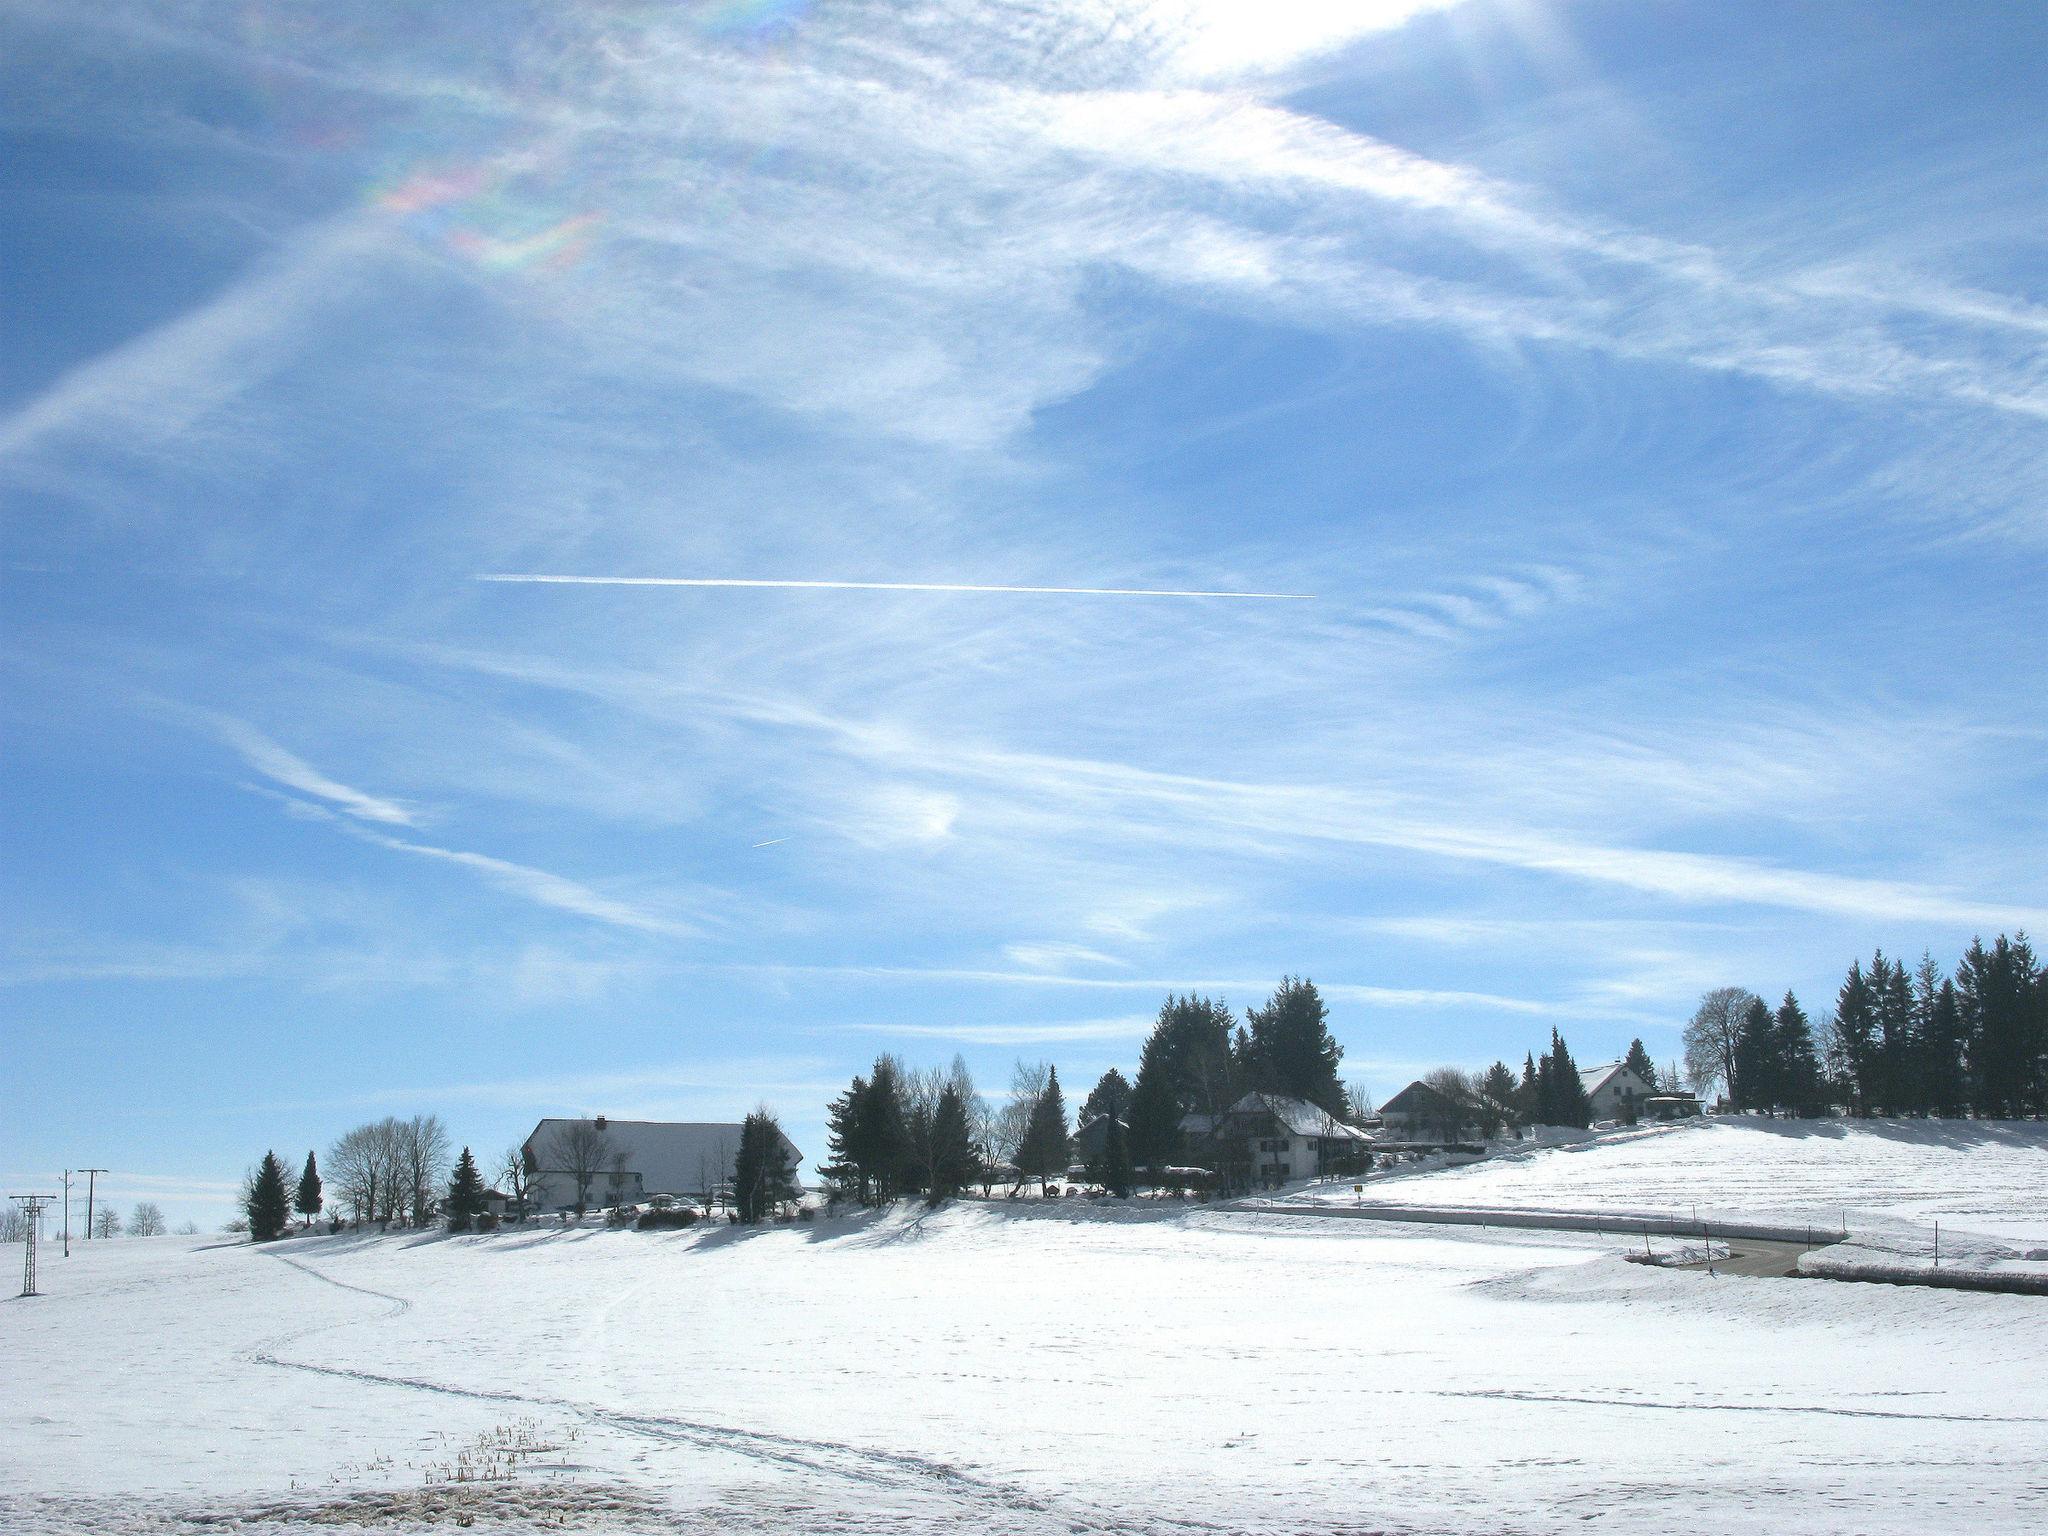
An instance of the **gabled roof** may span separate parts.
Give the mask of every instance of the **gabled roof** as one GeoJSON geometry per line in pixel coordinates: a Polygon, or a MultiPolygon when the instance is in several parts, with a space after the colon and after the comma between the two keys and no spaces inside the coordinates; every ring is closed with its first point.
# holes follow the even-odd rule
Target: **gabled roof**
{"type": "Polygon", "coordinates": [[[1231,1107],[1231,1115],[1269,1114],[1283,1125],[1291,1135],[1328,1139],[1366,1141],[1371,1139],[1367,1134],[1337,1119],[1321,1108],[1305,1100],[1269,1093],[1253,1092],[1245,1095],[1231,1107]]]}
{"type": "Polygon", "coordinates": [[[1418,1080],[1413,1082],[1379,1107],[1381,1116],[1417,1116],[1431,1118],[1465,1113],[1465,1109],[1439,1090],[1418,1080]]]}
{"type": "MultiPolygon", "coordinates": [[[[643,1193],[698,1193],[731,1177],[742,1128],[739,1123],[688,1123],[605,1120],[603,1128],[615,1152],[625,1152],[627,1171],[638,1174],[643,1193]]],[[[550,1141],[557,1130],[578,1123],[574,1118],[543,1118],[524,1144],[539,1168],[558,1172],[548,1154],[550,1141]]],[[[785,1134],[782,1139],[793,1165],[801,1161],[801,1153],[785,1134]]]]}
{"type": "MultiPolygon", "coordinates": [[[[1610,1080],[1623,1071],[1629,1071],[1632,1077],[1636,1075],[1621,1060],[1579,1070],[1579,1075],[1583,1089],[1589,1098],[1608,1084],[1610,1080]]],[[[1642,1084],[1648,1091],[1654,1091],[1654,1085],[1642,1084]]],[[[1641,1083],[1641,1079],[1637,1075],[1636,1082],[1641,1083]]]]}

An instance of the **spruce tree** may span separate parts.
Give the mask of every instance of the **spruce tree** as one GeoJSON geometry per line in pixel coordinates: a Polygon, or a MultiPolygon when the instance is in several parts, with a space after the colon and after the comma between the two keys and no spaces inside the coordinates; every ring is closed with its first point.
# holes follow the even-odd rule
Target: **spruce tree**
{"type": "Polygon", "coordinates": [[[309,1151],[302,1174],[295,1191],[293,1203],[294,1209],[309,1223],[320,1214],[323,1204],[323,1192],[322,1181],[318,1173],[314,1152],[309,1151]]]}
{"type": "Polygon", "coordinates": [[[1877,1024],[1877,1105],[1883,1112],[1891,1114],[1912,1113],[1918,1108],[1919,1055],[1910,982],[1902,963],[1887,961],[1880,950],[1873,958],[1870,974],[1877,1024]]]}
{"type": "Polygon", "coordinates": [[[1781,1103],[1791,1113],[1798,1116],[1814,1116],[1824,1111],[1824,1085],[1810,1022],[1794,993],[1788,990],[1775,1014],[1772,1027],[1772,1053],[1781,1103]]]}
{"type": "Polygon", "coordinates": [[[884,1205],[902,1191],[907,1168],[910,1144],[906,1113],[905,1093],[900,1066],[894,1058],[885,1054],[876,1059],[861,1109],[859,1132],[859,1160],[875,1202],[884,1205]]]}
{"type": "Polygon", "coordinates": [[[933,1112],[930,1140],[932,1149],[929,1187],[926,1192],[928,1203],[936,1205],[961,1193],[975,1178],[977,1162],[972,1143],[965,1099],[956,1084],[948,1083],[941,1092],[933,1112]]]}
{"type": "Polygon", "coordinates": [[[1264,1005],[1248,1011],[1250,1068],[1255,1084],[1260,1089],[1308,1102],[1339,1118],[1345,1111],[1345,1097],[1337,1069],[1344,1052],[1329,1034],[1327,1009],[1311,980],[1286,977],[1264,1005]]]}
{"type": "Polygon", "coordinates": [[[1105,1115],[1123,1117],[1128,1109],[1132,1092],[1131,1085],[1117,1068],[1112,1067],[1104,1072],[1085,1100],[1081,1112],[1081,1120],[1086,1121],[1105,1115]]]}
{"type": "Polygon", "coordinates": [[[1631,1042],[1622,1064],[1636,1073],[1653,1092],[1658,1082],[1656,1070],[1640,1038],[1634,1038],[1631,1042]]]}
{"type": "Polygon", "coordinates": [[[454,1231],[467,1231],[484,1209],[485,1186],[469,1147],[464,1146],[450,1180],[447,1198],[448,1227],[454,1231]]]}
{"type": "Polygon", "coordinates": [[[1104,1188],[1113,1197],[1126,1198],[1131,1194],[1135,1178],[1128,1137],[1121,1121],[1112,1115],[1108,1119],[1099,1152],[1089,1167],[1089,1178],[1104,1188]]]}
{"type": "Polygon", "coordinates": [[[1498,1120],[1503,1115],[1519,1121],[1520,1113],[1517,1102],[1519,1094],[1517,1081],[1512,1071],[1504,1062],[1496,1061],[1484,1074],[1479,1085],[1482,1101],[1482,1131],[1491,1136],[1498,1127],[1498,1120]]]}
{"type": "Polygon", "coordinates": [[[283,1166],[273,1152],[267,1150],[249,1187],[245,1205],[245,1212],[252,1240],[267,1241],[279,1237],[290,1223],[291,1199],[283,1166]]]}
{"type": "Polygon", "coordinates": [[[1051,1179],[1064,1173],[1068,1165],[1070,1148],[1063,1095],[1054,1069],[1049,1075],[1047,1085],[1033,1106],[1029,1121],[1016,1155],[1016,1163],[1021,1176],[1039,1180],[1042,1193],[1051,1179]]]}
{"type": "Polygon", "coordinates": [[[1171,1164],[1181,1152],[1181,1117],[1190,1113],[1221,1114],[1241,1093],[1231,1040],[1232,1014],[1223,1003],[1191,995],[1167,997],[1145,1044],[1126,1114],[1132,1156],[1136,1165],[1156,1167],[1171,1164]]]}
{"type": "Polygon", "coordinates": [[[1853,961],[1839,993],[1831,1031],[1831,1054],[1850,1092],[1852,1111],[1859,1115],[1871,1114],[1879,1037],[1875,998],[1859,962],[1853,961]]]}
{"type": "Polygon", "coordinates": [[[1734,1070],[1729,1086],[1729,1096],[1734,1108],[1774,1110],[1780,1101],[1780,1074],[1775,1056],[1776,1045],[1774,1016],[1760,998],[1751,995],[1738,1022],[1734,1053],[1734,1070]]]}
{"type": "Polygon", "coordinates": [[[1584,1129],[1590,1125],[1591,1111],[1589,1100],[1577,1067],[1562,1036],[1554,1028],[1550,1058],[1553,1104],[1557,1118],[1554,1123],[1584,1129]]]}
{"type": "Polygon", "coordinates": [[[798,1196],[795,1172],[779,1123],[765,1106],[746,1116],[742,1123],[740,1141],[735,1160],[734,1201],[736,1214],[742,1222],[753,1223],[767,1219],[776,1209],[798,1196]]]}
{"type": "Polygon", "coordinates": [[[850,1196],[863,1205],[869,1204],[869,1185],[860,1157],[860,1131],[863,1103],[868,1091],[866,1079],[856,1073],[847,1091],[831,1102],[827,1112],[827,1129],[829,1162],[820,1168],[820,1174],[833,1189],[835,1197],[850,1196]]]}
{"type": "Polygon", "coordinates": [[[1533,1053],[1525,1053],[1525,1063],[1517,1092],[1517,1104],[1524,1124],[1544,1124],[1542,1113],[1543,1106],[1539,1089],[1537,1070],[1533,1053]]]}

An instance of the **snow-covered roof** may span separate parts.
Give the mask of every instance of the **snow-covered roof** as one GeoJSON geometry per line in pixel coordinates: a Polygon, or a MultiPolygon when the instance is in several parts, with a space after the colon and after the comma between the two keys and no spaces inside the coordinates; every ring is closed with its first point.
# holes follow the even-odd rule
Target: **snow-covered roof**
{"type": "MultiPolygon", "coordinates": [[[[643,1193],[696,1193],[730,1178],[742,1128],[738,1123],[689,1123],[604,1120],[603,1128],[615,1152],[625,1152],[627,1171],[638,1174],[643,1193]]],[[[540,1169],[561,1172],[548,1152],[555,1132],[579,1122],[570,1118],[543,1118],[523,1145],[540,1169]]],[[[785,1134],[783,1140],[793,1164],[801,1161],[801,1154],[785,1134]]]]}
{"type": "Polygon", "coordinates": [[[1606,1086],[1613,1077],[1627,1069],[1625,1062],[1616,1061],[1588,1068],[1581,1068],[1579,1072],[1582,1087],[1589,1098],[1606,1086]]]}
{"type": "Polygon", "coordinates": [[[1460,1107],[1444,1093],[1418,1080],[1408,1085],[1380,1107],[1380,1116],[1439,1116],[1447,1111],[1456,1112],[1460,1107]]]}
{"type": "Polygon", "coordinates": [[[1302,1099],[1261,1092],[1252,1092],[1243,1096],[1230,1110],[1233,1115],[1268,1113],[1281,1123],[1291,1135],[1329,1139],[1367,1141],[1371,1139],[1367,1134],[1337,1119],[1318,1106],[1302,1099]]]}

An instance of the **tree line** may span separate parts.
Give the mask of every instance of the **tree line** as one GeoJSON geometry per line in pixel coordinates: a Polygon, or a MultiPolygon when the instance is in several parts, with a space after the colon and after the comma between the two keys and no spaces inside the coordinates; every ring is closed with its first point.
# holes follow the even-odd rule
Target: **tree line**
{"type": "Polygon", "coordinates": [[[1925,1116],[2007,1118],[2048,1113],[2048,973],[2024,934],[1971,943],[1951,975],[1928,953],[1912,971],[1878,950],[1867,965],[1854,960],[1818,1033],[1791,990],[1774,1010],[1747,989],[1726,986],[1705,994],[1684,1033],[1687,1078],[1699,1092],[1720,1086],[1732,1108],[1773,1113],[1925,1116]]]}

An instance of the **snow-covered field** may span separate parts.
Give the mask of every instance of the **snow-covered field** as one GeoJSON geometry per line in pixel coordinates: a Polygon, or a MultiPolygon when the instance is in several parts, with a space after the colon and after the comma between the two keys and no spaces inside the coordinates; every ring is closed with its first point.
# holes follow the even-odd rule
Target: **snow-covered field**
{"type": "Polygon", "coordinates": [[[163,1532],[197,1516],[279,1531],[278,1502],[388,1530],[441,1529],[412,1501],[492,1431],[546,1447],[501,1504],[464,1507],[475,1529],[1074,1532],[1912,1531],[2040,1528],[2048,1518],[2048,1305],[2038,1299],[1722,1276],[1628,1265],[1608,1239],[1175,1209],[1126,1210],[1066,1204],[974,1205],[755,1231],[510,1230],[487,1236],[310,1237],[259,1249],[201,1239],[124,1240],[46,1260],[46,1297],[0,1303],[9,1385],[0,1412],[0,1529],[163,1532]]]}
{"type": "MultiPolygon", "coordinates": [[[[1607,1134],[1576,1144],[1514,1152],[1462,1167],[1376,1177],[1367,1187],[1372,1201],[1431,1205],[1669,1215],[1780,1222],[1896,1234],[1942,1228],[2048,1245],[2048,1125],[2038,1122],[1775,1120],[1729,1117],[1607,1134]]],[[[1350,1183],[1314,1187],[1295,1198],[1343,1203],[1353,1199],[1350,1183]]]]}

